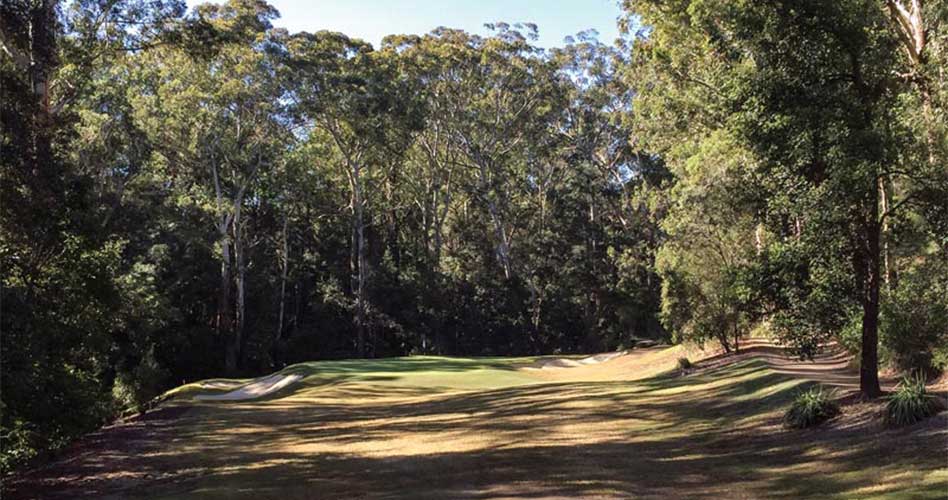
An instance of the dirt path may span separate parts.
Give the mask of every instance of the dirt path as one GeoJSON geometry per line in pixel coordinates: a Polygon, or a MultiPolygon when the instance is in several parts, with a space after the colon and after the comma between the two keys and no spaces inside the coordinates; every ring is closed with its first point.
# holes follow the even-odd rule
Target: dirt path
{"type": "MultiPolygon", "coordinates": [[[[706,370],[734,363],[746,359],[760,359],[766,362],[775,372],[815,382],[847,392],[859,391],[859,375],[858,368],[854,367],[851,356],[838,346],[830,345],[812,360],[803,360],[798,357],[790,355],[787,350],[770,339],[760,338],[743,340],[738,354],[727,355],[719,354],[707,358],[698,363],[698,369],[706,370]]],[[[880,376],[880,384],[885,392],[894,389],[897,382],[896,378],[880,376]]]]}

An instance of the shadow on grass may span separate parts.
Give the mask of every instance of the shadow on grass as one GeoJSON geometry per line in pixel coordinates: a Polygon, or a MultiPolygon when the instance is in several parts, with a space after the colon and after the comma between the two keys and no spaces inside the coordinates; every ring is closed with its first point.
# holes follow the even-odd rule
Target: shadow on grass
{"type": "MultiPolygon", "coordinates": [[[[388,386],[405,385],[422,385],[430,389],[423,395],[439,389],[448,390],[453,387],[435,387],[432,379],[440,378],[454,381],[458,386],[454,389],[474,389],[483,388],[469,381],[483,380],[485,386],[495,385],[506,386],[528,382],[530,378],[517,369],[536,358],[516,358],[486,357],[460,358],[433,356],[303,362],[291,365],[275,373],[286,376],[299,375],[303,379],[264,396],[252,398],[256,402],[270,401],[294,395],[348,383],[367,384],[379,384],[388,386]]],[[[236,390],[255,379],[211,379],[187,385],[168,392],[167,397],[182,400],[198,395],[217,395],[236,390]],[[215,388],[206,384],[218,384],[215,388]]],[[[242,402],[221,400],[216,403],[224,405],[242,402]]]]}
{"type": "Polygon", "coordinates": [[[310,375],[316,373],[329,374],[399,373],[412,372],[459,372],[488,369],[501,370],[517,370],[519,358],[486,357],[482,358],[474,357],[470,358],[431,356],[412,356],[406,357],[371,359],[362,359],[331,361],[319,361],[294,364],[283,369],[281,373],[310,375]]]}
{"type": "Polygon", "coordinates": [[[195,406],[174,420],[158,418],[137,423],[146,427],[136,432],[121,429],[105,430],[96,445],[45,472],[17,483],[6,498],[31,498],[29,493],[42,490],[42,498],[160,497],[166,498],[463,498],[619,497],[694,498],[852,496],[862,487],[873,486],[872,495],[901,494],[914,498],[943,497],[945,481],[930,478],[944,467],[946,420],[911,431],[876,433],[844,432],[828,435],[769,428],[761,424],[790,400],[803,382],[772,371],[758,361],[745,361],[690,377],[661,376],[641,381],[550,383],[462,393],[436,393],[421,387],[384,386],[370,379],[333,388],[333,399],[316,403],[281,398],[263,403],[195,406]],[[405,402],[399,398],[425,396],[429,398],[405,402]]]}

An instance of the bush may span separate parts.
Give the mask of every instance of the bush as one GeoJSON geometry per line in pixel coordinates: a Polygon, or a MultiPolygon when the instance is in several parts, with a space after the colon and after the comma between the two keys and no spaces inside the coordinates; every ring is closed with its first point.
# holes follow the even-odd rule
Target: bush
{"type": "MultiPolygon", "coordinates": [[[[9,424],[9,427],[4,427],[0,428],[0,436],[2,436],[3,446],[3,451],[0,455],[0,475],[8,473],[17,465],[23,463],[37,455],[38,450],[27,424],[19,420],[9,424]]],[[[4,408],[2,402],[0,402],[0,409],[4,408]]]]}
{"type": "Polygon", "coordinates": [[[783,419],[786,426],[799,429],[816,426],[834,417],[840,413],[839,405],[834,400],[833,392],[827,391],[820,385],[798,393],[783,419]]]}
{"type": "Polygon", "coordinates": [[[888,399],[885,410],[884,419],[887,426],[904,426],[913,424],[934,415],[944,409],[943,403],[938,396],[931,394],[926,391],[924,378],[920,375],[903,378],[897,389],[888,399]]]}
{"type": "Polygon", "coordinates": [[[144,411],[147,404],[151,400],[161,394],[164,382],[169,374],[156,362],[153,346],[146,353],[140,363],[131,370],[117,372],[112,392],[112,396],[120,408],[139,412],[144,411]]]}
{"type": "Polygon", "coordinates": [[[694,366],[687,357],[679,357],[677,361],[678,366],[679,370],[684,371],[690,369],[694,366]]]}
{"type": "Polygon", "coordinates": [[[889,293],[882,305],[880,335],[882,357],[896,368],[907,373],[923,372],[928,375],[936,374],[948,368],[948,311],[948,266],[938,258],[909,269],[901,275],[897,289],[889,293]]]}

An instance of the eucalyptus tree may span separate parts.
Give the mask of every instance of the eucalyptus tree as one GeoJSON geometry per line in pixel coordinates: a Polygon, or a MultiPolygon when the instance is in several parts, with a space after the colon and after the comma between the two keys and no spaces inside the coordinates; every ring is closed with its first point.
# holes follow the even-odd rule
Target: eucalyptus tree
{"type": "MultiPolygon", "coordinates": [[[[587,217],[584,246],[587,259],[577,270],[587,276],[583,279],[588,285],[586,305],[584,312],[589,348],[597,348],[605,331],[627,322],[617,317],[610,317],[616,309],[609,304],[629,299],[648,317],[657,305],[658,279],[654,272],[654,259],[661,237],[657,225],[657,190],[666,180],[664,169],[653,156],[636,149],[643,146],[630,140],[633,132],[629,117],[634,89],[623,76],[630,67],[628,48],[624,39],[619,39],[611,46],[598,41],[596,33],[587,31],[568,38],[564,46],[550,52],[560,71],[568,81],[568,104],[556,129],[561,137],[561,154],[566,162],[590,177],[582,186],[586,200],[583,211],[587,217]],[[619,269],[634,270],[631,276],[619,269]]],[[[625,325],[630,330],[643,335],[642,325],[625,325]]]]}
{"type": "Polygon", "coordinates": [[[575,159],[591,163],[601,174],[606,182],[618,188],[623,195],[618,203],[607,208],[626,229],[632,226],[633,182],[627,182],[635,175],[634,168],[640,157],[634,152],[627,116],[631,110],[631,103],[634,93],[622,74],[629,66],[625,47],[607,46],[597,39],[594,32],[582,32],[567,39],[568,43],[561,48],[553,49],[552,55],[560,70],[572,81],[570,99],[560,131],[564,136],[568,155],[575,159]]]}
{"type": "Polygon", "coordinates": [[[155,160],[169,171],[179,187],[178,203],[203,210],[212,221],[216,232],[220,266],[216,328],[225,341],[225,367],[230,374],[240,365],[246,321],[248,246],[247,204],[259,202],[253,193],[261,172],[276,162],[288,139],[286,130],[279,118],[282,89],[275,77],[279,60],[279,32],[271,31],[270,20],[278,14],[271,7],[252,1],[235,0],[222,5],[206,4],[197,7],[195,16],[214,33],[216,44],[207,54],[194,54],[176,47],[151,52],[138,62],[146,83],[136,103],[137,119],[156,147],[158,156],[155,160]]]}
{"type": "MultiPolygon", "coordinates": [[[[529,40],[535,37],[536,26],[526,25],[526,35],[506,24],[487,25],[495,31],[491,37],[481,37],[458,30],[440,28],[426,35],[401,41],[402,56],[414,58],[424,80],[428,111],[425,131],[420,135],[419,144],[439,179],[433,192],[437,194],[448,177],[468,182],[467,188],[485,209],[490,219],[496,259],[505,277],[510,280],[516,273],[516,265],[512,256],[512,237],[516,230],[513,211],[513,188],[522,172],[517,172],[517,160],[523,165],[525,158],[516,156],[529,148],[533,140],[548,132],[551,117],[557,110],[554,104],[558,91],[558,79],[553,65],[529,40]]],[[[439,229],[435,223],[436,238],[439,229]]]]}
{"type": "Polygon", "coordinates": [[[335,156],[326,162],[343,172],[348,184],[351,237],[350,256],[350,290],[354,298],[354,323],[356,330],[357,353],[361,356],[366,354],[365,346],[368,320],[371,271],[368,257],[367,229],[371,222],[371,215],[367,214],[370,203],[370,193],[376,189],[374,182],[391,159],[399,157],[408,144],[410,132],[415,126],[410,99],[400,90],[393,66],[387,63],[386,55],[373,52],[371,45],[338,33],[323,31],[315,34],[301,33],[288,40],[289,60],[289,77],[294,84],[293,99],[299,116],[310,128],[310,140],[327,141],[332,144],[335,156]]]}
{"type": "Polygon", "coordinates": [[[890,19],[888,29],[896,35],[902,56],[902,70],[898,76],[911,84],[915,92],[921,119],[914,128],[925,137],[927,161],[933,164],[944,158],[946,145],[944,140],[947,125],[942,111],[946,105],[946,79],[943,68],[948,50],[942,31],[948,21],[948,8],[942,2],[918,0],[885,0],[884,4],[890,19]]]}
{"type": "Polygon", "coordinates": [[[740,162],[736,174],[745,178],[755,201],[750,215],[767,224],[759,259],[765,275],[759,282],[780,334],[807,355],[829,336],[838,334],[855,313],[860,324],[861,391],[869,397],[878,396],[878,337],[883,225],[906,209],[928,176],[912,158],[920,148],[900,118],[904,98],[913,92],[907,81],[893,77],[907,68],[899,56],[898,34],[889,26],[889,11],[884,3],[856,0],[844,2],[797,2],[791,5],[774,2],[729,6],[699,2],[624,2],[628,12],[635,12],[649,29],[637,44],[643,82],[636,105],[642,122],[655,124],[648,136],[665,154],[669,164],[699,172],[714,167],[703,158],[708,150],[740,162]],[[881,179],[907,179],[885,204],[881,179]],[[695,138],[675,145],[682,136],[695,138]]]}
{"type": "Polygon", "coordinates": [[[408,152],[406,169],[410,169],[410,175],[405,175],[403,188],[420,212],[423,243],[428,271],[437,272],[440,267],[448,213],[457,197],[459,153],[443,123],[447,119],[444,99],[435,99],[438,82],[437,76],[444,61],[431,52],[429,45],[422,46],[423,38],[416,35],[392,35],[383,40],[383,49],[401,64],[400,77],[407,80],[421,99],[417,109],[423,118],[423,125],[417,133],[408,152]]]}

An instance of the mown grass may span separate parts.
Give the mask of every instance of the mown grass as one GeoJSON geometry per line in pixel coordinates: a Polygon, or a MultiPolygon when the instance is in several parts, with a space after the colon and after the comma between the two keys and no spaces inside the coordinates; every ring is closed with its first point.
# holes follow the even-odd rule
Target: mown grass
{"type": "Polygon", "coordinates": [[[152,426],[133,451],[121,442],[80,459],[96,479],[77,483],[98,498],[276,498],[283,500],[318,498],[440,499],[527,498],[943,498],[948,490],[945,458],[948,420],[901,429],[834,426],[812,430],[788,430],[781,419],[796,394],[813,383],[776,372],[761,359],[750,359],[681,376],[675,365],[681,351],[673,349],[643,352],[640,358],[592,367],[526,371],[538,358],[461,358],[427,357],[303,363],[283,370],[305,376],[301,382],[259,401],[199,402],[190,397],[203,391],[195,384],[178,389],[166,407],[184,410],[178,418],[152,426]],[[641,372],[660,374],[639,380],[641,372]]]}
{"type": "MultiPolygon", "coordinates": [[[[304,377],[300,382],[280,392],[278,397],[321,389],[331,385],[367,383],[380,386],[419,387],[435,390],[468,390],[498,388],[542,382],[542,380],[518,368],[531,364],[542,357],[504,358],[500,357],[468,358],[432,356],[414,356],[380,359],[362,360],[316,361],[291,365],[277,372],[285,375],[298,374],[304,377]]],[[[202,387],[203,382],[223,382],[229,379],[214,379],[184,385],[169,391],[165,396],[187,398],[199,394],[216,394],[228,390],[202,387]]],[[[253,379],[231,379],[245,384],[253,379]]]]}
{"type": "Polygon", "coordinates": [[[164,498],[312,498],[364,497],[369,498],[485,498],[510,496],[752,498],[942,498],[948,487],[943,461],[946,433],[938,429],[902,434],[879,430],[798,431],[783,429],[780,418],[796,394],[809,383],[774,372],[761,360],[750,360],[685,377],[679,376],[671,356],[666,373],[643,380],[632,380],[634,373],[616,373],[613,380],[571,379],[569,370],[532,372],[520,369],[537,359],[412,357],[386,360],[313,362],[292,366],[283,371],[306,376],[300,384],[264,401],[202,404],[187,413],[177,425],[179,432],[165,453],[201,472],[183,476],[143,495],[164,498]]]}

